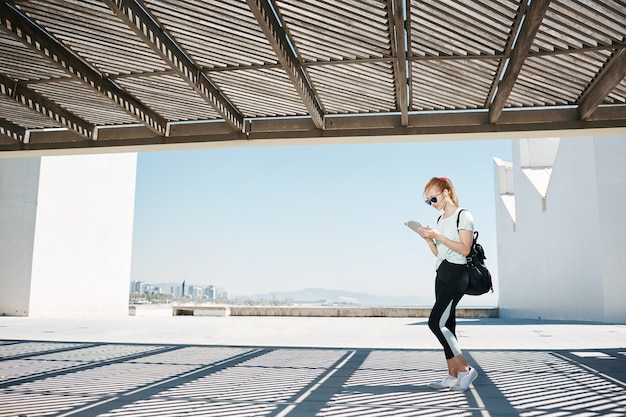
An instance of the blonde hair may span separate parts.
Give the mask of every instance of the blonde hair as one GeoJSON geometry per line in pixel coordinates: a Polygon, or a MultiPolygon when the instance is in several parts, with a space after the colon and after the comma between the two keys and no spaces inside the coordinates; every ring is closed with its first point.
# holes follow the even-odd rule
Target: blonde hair
{"type": "Polygon", "coordinates": [[[448,194],[454,204],[458,206],[459,204],[457,195],[454,186],[449,178],[441,177],[433,177],[429,181],[424,188],[424,194],[429,189],[434,187],[438,189],[442,192],[445,190],[448,190],[448,194]]]}

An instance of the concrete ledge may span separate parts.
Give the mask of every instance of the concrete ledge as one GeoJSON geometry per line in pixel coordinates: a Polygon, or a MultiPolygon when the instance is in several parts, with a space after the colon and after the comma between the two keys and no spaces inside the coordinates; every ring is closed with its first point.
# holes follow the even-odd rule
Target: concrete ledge
{"type": "MultiPolygon", "coordinates": [[[[303,307],[296,306],[294,307],[289,306],[285,307],[261,306],[250,307],[248,306],[231,306],[231,316],[280,316],[303,317],[416,317],[428,317],[432,308],[408,307],[404,308],[386,307],[303,307]]],[[[456,310],[458,318],[499,318],[498,307],[492,308],[459,308],[456,310]]]]}
{"type": "Polygon", "coordinates": [[[153,305],[149,304],[147,305],[129,305],[129,316],[172,316],[172,305],[153,305]]]}
{"type": "MultiPolygon", "coordinates": [[[[300,306],[239,306],[217,305],[182,305],[178,306],[164,305],[133,305],[129,307],[129,316],[187,316],[210,316],[215,317],[238,316],[274,316],[297,317],[388,317],[392,318],[413,317],[419,317],[424,318],[430,316],[431,307],[335,307],[313,306],[308,307],[300,306]]],[[[499,311],[498,307],[487,307],[483,308],[457,308],[457,318],[499,318],[499,311]]]]}
{"type": "Polygon", "coordinates": [[[230,307],[224,306],[176,306],[172,308],[172,315],[177,316],[183,316],[187,315],[200,316],[225,317],[230,315],[230,307]]]}

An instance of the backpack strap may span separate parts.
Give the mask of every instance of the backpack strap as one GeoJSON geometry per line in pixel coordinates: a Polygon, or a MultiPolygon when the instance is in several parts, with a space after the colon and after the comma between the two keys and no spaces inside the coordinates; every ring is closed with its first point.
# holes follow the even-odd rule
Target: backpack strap
{"type": "Polygon", "coordinates": [[[461,209],[458,214],[457,217],[457,231],[459,227],[460,215],[462,211],[465,211],[465,209],[461,209]]]}
{"type": "MultiPolygon", "coordinates": [[[[460,219],[460,215],[462,211],[465,211],[465,209],[461,209],[458,213],[457,218],[457,230],[458,230],[460,219]]],[[[438,224],[443,215],[440,215],[437,221],[438,224]]]]}
{"type": "MultiPolygon", "coordinates": [[[[470,254],[471,256],[471,252],[475,250],[473,246],[477,245],[477,241],[479,234],[477,231],[474,231],[473,234],[472,246],[470,254]]],[[[458,231],[460,216],[461,212],[465,210],[466,209],[461,209],[458,214],[457,219],[457,233],[458,231]]],[[[469,255],[468,254],[468,259],[470,259],[469,255]]],[[[482,251],[482,246],[481,249],[482,251]]]]}

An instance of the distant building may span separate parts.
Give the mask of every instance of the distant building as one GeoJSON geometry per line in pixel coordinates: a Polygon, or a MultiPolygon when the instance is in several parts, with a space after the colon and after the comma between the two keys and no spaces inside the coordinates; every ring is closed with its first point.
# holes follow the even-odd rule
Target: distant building
{"type": "Polygon", "coordinates": [[[149,288],[149,285],[142,281],[131,281],[130,286],[130,293],[139,294],[143,294],[148,291],[150,291],[146,289],[149,288]]]}
{"type": "Polygon", "coordinates": [[[177,287],[172,287],[171,294],[172,294],[174,298],[183,298],[184,294],[183,293],[183,287],[181,286],[175,286],[177,287]]]}
{"type": "Polygon", "coordinates": [[[212,285],[210,285],[206,287],[205,288],[204,294],[207,299],[211,300],[215,300],[216,298],[216,290],[214,286],[212,285]]]}
{"type": "Polygon", "coordinates": [[[201,285],[187,285],[183,281],[183,285],[175,286],[169,286],[167,290],[163,291],[164,289],[158,286],[153,286],[142,281],[134,280],[130,282],[130,294],[167,294],[176,299],[207,300],[211,301],[220,300],[227,300],[229,295],[227,291],[223,291],[212,285],[205,286],[201,285]]]}
{"type": "Polygon", "coordinates": [[[203,296],[204,292],[204,288],[196,285],[190,285],[188,288],[188,296],[193,299],[201,299],[203,296]]]}

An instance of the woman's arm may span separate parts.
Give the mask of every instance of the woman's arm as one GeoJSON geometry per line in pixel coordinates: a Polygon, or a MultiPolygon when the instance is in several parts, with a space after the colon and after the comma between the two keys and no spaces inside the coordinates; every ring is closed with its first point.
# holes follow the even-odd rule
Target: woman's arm
{"type": "Polygon", "coordinates": [[[428,243],[431,250],[436,256],[438,252],[433,240],[434,239],[440,242],[452,250],[464,256],[468,256],[470,252],[473,241],[473,231],[462,229],[458,231],[459,233],[460,241],[458,242],[448,239],[436,230],[429,227],[421,228],[419,230],[423,237],[428,243]]]}
{"type": "Polygon", "coordinates": [[[469,230],[462,229],[458,231],[459,233],[460,241],[458,242],[449,239],[442,235],[436,239],[452,250],[462,255],[467,257],[469,255],[473,241],[473,231],[469,230]]]}

